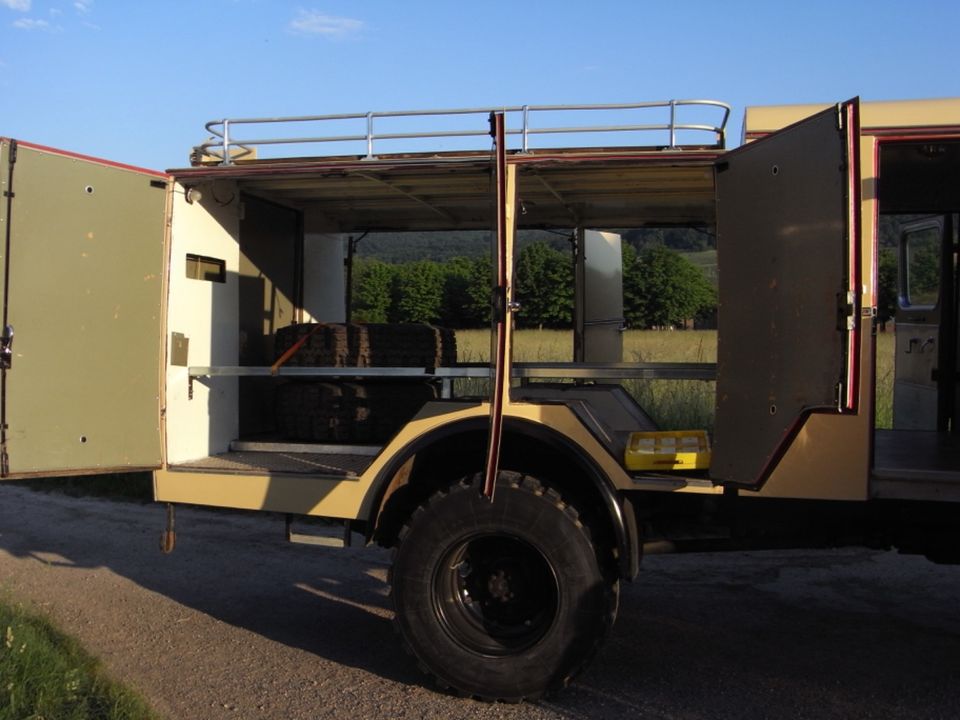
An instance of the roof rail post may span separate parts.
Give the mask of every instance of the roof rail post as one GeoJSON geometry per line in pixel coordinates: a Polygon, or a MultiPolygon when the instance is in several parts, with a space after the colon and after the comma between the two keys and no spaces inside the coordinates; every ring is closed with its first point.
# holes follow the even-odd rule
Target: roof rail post
{"type": "Polygon", "coordinates": [[[669,131],[670,137],[669,148],[673,149],[677,147],[676,142],[676,100],[669,100],[670,112],[670,127],[669,131]]]}
{"type": "Polygon", "coordinates": [[[367,128],[366,138],[367,144],[367,154],[365,158],[367,160],[374,160],[375,158],[373,151],[373,123],[374,113],[371,111],[366,114],[367,128]]]}
{"type": "Polygon", "coordinates": [[[522,105],[522,135],[521,152],[525,155],[528,151],[528,135],[529,105],[522,105]]]}
{"type": "Polygon", "coordinates": [[[223,156],[222,161],[222,165],[232,165],[232,159],[230,153],[229,126],[229,119],[224,118],[223,122],[222,151],[223,156]]]}

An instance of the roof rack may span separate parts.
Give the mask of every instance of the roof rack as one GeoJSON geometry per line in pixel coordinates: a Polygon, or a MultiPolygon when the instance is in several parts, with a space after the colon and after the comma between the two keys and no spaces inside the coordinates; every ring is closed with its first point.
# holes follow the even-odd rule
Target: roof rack
{"type": "Polygon", "coordinates": [[[615,136],[615,144],[621,146],[640,146],[632,140],[639,136],[649,141],[644,146],[675,150],[687,148],[707,148],[724,149],[726,125],[731,109],[727,104],[712,100],[669,100],[657,102],[575,105],[532,105],[433,110],[418,110],[265,118],[227,118],[208,122],[205,127],[211,135],[205,142],[194,148],[192,163],[232,165],[235,161],[265,159],[264,153],[274,146],[287,146],[287,157],[351,155],[374,161],[385,144],[403,148],[392,152],[407,152],[424,147],[423,140],[433,140],[432,152],[454,138],[489,138],[487,119],[492,111],[506,114],[508,143],[519,139],[518,147],[507,148],[522,153],[533,152],[532,141],[535,135],[566,136],[566,148],[592,146],[596,140],[584,142],[584,136],[600,133],[615,136]],[[281,136],[240,137],[240,128],[264,129],[267,125],[281,136]],[[610,121],[616,119],[616,124],[546,124],[567,121],[574,116],[610,121]],[[427,117],[438,126],[431,130],[415,128],[412,122],[427,117]],[[680,144],[680,134],[708,138],[709,142],[680,144]],[[317,144],[345,152],[315,153],[317,144]],[[532,122],[534,116],[545,123],[542,127],[532,122]],[[678,116],[682,114],[690,120],[682,123],[678,116]]]}

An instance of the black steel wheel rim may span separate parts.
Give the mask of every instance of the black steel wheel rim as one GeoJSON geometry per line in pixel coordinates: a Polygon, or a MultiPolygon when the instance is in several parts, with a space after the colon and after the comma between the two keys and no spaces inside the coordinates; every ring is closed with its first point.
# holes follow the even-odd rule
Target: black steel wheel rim
{"type": "Polygon", "coordinates": [[[559,584],[552,566],[543,553],[522,539],[507,534],[487,534],[474,536],[452,546],[442,557],[434,574],[431,592],[433,608],[446,632],[458,644],[480,654],[494,656],[512,655],[535,645],[547,634],[557,618],[560,604],[559,584]]]}

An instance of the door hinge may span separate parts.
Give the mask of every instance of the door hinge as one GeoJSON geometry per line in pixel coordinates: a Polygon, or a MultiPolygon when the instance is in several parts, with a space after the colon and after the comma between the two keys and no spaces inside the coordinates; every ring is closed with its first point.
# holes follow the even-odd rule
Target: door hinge
{"type": "Polygon", "coordinates": [[[4,328],[2,334],[0,334],[0,370],[9,370],[12,366],[12,346],[14,335],[14,331],[13,326],[8,324],[4,328]]]}
{"type": "Polygon", "coordinates": [[[856,326],[855,313],[855,294],[851,291],[837,293],[837,330],[844,332],[848,332],[854,330],[856,326]]]}
{"type": "Polygon", "coordinates": [[[16,163],[17,155],[17,141],[11,139],[9,142],[8,165],[11,166],[10,173],[8,179],[9,188],[3,192],[3,196],[11,199],[15,197],[12,187],[12,179],[13,175],[12,166],[16,163]]]}

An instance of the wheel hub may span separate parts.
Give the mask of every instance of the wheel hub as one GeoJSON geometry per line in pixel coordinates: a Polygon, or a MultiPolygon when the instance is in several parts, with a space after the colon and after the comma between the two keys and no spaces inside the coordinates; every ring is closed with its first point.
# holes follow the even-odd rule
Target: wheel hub
{"type": "Polygon", "coordinates": [[[501,570],[492,574],[489,578],[487,585],[487,589],[489,594],[492,599],[502,602],[506,602],[514,598],[514,594],[511,590],[510,579],[505,570],[501,570]]]}

